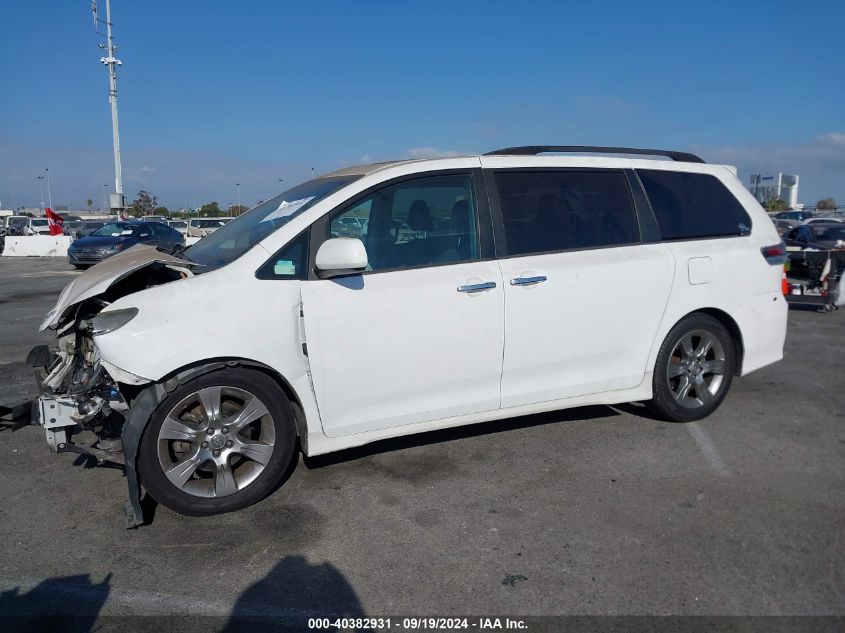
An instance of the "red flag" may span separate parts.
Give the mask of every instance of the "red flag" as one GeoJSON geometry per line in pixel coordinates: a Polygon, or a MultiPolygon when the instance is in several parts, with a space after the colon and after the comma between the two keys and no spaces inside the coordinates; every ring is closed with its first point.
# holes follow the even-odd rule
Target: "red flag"
{"type": "Polygon", "coordinates": [[[45,209],[51,236],[63,235],[63,228],[64,219],[60,216],[54,213],[50,207],[45,209]]]}

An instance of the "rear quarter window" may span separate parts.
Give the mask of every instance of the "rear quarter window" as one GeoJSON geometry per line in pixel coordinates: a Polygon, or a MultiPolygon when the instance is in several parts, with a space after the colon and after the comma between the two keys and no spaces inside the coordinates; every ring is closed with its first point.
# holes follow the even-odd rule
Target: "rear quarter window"
{"type": "Polygon", "coordinates": [[[663,240],[675,240],[746,235],[751,230],[751,220],[744,208],[719,179],[712,175],[658,170],[637,170],[655,214],[663,240]]]}

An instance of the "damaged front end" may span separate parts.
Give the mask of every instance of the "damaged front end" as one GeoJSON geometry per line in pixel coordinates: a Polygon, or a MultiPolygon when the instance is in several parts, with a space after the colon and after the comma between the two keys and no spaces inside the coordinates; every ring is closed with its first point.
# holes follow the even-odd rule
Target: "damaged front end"
{"type": "Polygon", "coordinates": [[[40,329],[54,329],[57,334],[57,346],[52,350],[44,345],[33,348],[27,360],[35,372],[40,392],[33,418],[44,428],[49,449],[54,453],[73,452],[89,456],[101,464],[108,462],[123,465],[130,484],[129,522],[133,527],[142,523],[139,499],[140,493],[134,468],[138,432],[133,434],[131,445],[127,445],[125,429],[140,386],[149,381],[118,369],[103,359],[95,337],[120,328],[138,313],[138,309],[107,310],[116,299],[156,286],[192,276],[192,262],[162,253],[151,247],[136,246],[97,265],[79,276],[63,290],[55,307],[47,316],[40,329]]]}

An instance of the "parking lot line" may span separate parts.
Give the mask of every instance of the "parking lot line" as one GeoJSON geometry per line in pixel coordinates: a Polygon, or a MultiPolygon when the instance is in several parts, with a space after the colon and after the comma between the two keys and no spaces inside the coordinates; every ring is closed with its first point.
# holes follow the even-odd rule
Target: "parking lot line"
{"type": "Polygon", "coordinates": [[[692,422],[685,425],[688,432],[695,442],[708,465],[717,475],[724,477],[729,477],[733,474],[722,458],[711,438],[698,422],[692,422]]]}

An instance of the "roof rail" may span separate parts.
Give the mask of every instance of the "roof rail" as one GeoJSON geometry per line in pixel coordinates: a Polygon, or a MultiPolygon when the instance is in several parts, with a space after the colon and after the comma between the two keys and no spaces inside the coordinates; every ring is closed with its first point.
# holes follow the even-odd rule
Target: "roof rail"
{"type": "Polygon", "coordinates": [[[497,155],[535,155],[554,152],[567,153],[591,153],[614,154],[627,154],[661,156],[665,156],[675,161],[701,163],[706,162],[698,156],[690,153],[677,151],[621,147],[581,146],[519,146],[494,150],[483,154],[488,156],[497,155]]]}

